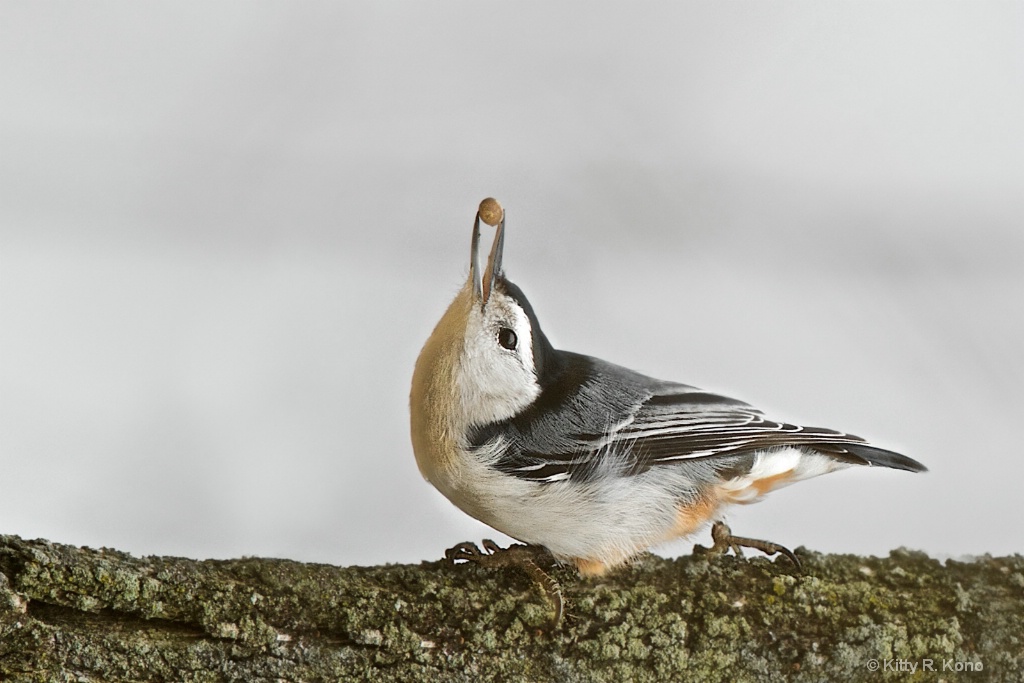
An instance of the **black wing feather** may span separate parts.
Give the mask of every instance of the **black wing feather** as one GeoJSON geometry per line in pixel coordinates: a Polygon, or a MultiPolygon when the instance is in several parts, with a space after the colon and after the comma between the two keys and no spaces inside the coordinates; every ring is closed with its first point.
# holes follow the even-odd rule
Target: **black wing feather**
{"type": "Polygon", "coordinates": [[[657,380],[592,357],[554,350],[547,359],[548,369],[539,399],[522,413],[506,421],[477,428],[470,436],[470,445],[477,448],[499,437],[507,440],[505,451],[495,466],[501,471],[526,479],[545,481],[586,477],[614,458],[616,469],[633,475],[657,466],[687,460],[738,456],[773,447],[803,446],[849,462],[920,471],[926,468],[908,457],[869,445],[863,438],[829,429],[809,428],[765,419],[760,411],[746,403],[689,386],[657,380]]]}

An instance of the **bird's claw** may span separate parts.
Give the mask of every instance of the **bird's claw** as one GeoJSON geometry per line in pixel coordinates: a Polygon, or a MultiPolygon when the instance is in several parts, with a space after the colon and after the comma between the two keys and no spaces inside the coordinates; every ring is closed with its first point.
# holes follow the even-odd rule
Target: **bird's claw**
{"type": "Polygon", "coordinates": [[[716,554],[724,553],[731,549],[737,557],[743,557],[742,547],[752,548],[761,551],[770,556],[780,553],[786,556],[795,566],[798,571],[802,570],[802,566],[798,557],[786,547],[776,543],[759,539],[737,536],[733,535],[730,528],[724,523],[717,520],[712,527],[711,532],[713,543],[709,553],[716,554]]]}
{"type": "Polygon", "coordinates": [[[512,566],[521,569],[542,587],[548,600],[555,607],[551,625],[553,629],[558,627],[564,614],[564,601],[560,586],[550,575],[539,566],[538,559],[546,564],[553,564],[553,558],[545,548],[538,546],[515,544],[503,549],[490,539],[484,539],[479,546],[471,542],[463,542],[445,551],[445,559],[454,566],[460,562],[472,562],[484,567],[491,568],[512,566]]]}
{"type": "MultiPolygon", "coordinates": [[[[450,564],[454,565],[461,561],[472,562],[478,562],[486,555],[475,543],[469,542],[463,542],[445,550],[445,558],[450,564]]],[[[485,540],[484,548],[488,547],[485,540]]]]}

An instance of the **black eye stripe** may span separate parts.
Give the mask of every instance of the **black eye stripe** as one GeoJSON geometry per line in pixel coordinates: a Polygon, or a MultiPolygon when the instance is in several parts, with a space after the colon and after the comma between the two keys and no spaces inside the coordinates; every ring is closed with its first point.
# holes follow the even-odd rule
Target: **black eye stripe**
{"type": "Polygon", "coordinates": [[[517,348],[518,338],[516,334],[512,329],[506,327],[502,327],[498,329],[497,338],[499,345],[508,350],[514,350],[517,348]]]}

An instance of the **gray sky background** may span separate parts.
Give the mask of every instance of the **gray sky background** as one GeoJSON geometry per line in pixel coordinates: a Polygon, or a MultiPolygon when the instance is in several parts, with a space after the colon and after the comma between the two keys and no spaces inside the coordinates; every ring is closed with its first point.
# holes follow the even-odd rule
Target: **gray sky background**
{"type": "Polygon", "coordinates": [[[735,532],[828,551],[884,554],[901,544],[943,556],[1024,551],[1020,506],[1024,390],[1024,6],[1018,3],[587,3],[300,3],[4,3],[0,7],[0,532],[134,552],[209,557],[268,555],[345,564],[432,560],[458,541],[500,536],[455,509],[419,477],[408,440],[408,386],[417,352],[466,274],[472,216],[481,197],[496,195],[509,210],[505,268],[531,298],[554,344],[744,399],[783,419],[851,431],[920,459],[932,472],[847,471],[784,489],[729,516],[735,532]]]}

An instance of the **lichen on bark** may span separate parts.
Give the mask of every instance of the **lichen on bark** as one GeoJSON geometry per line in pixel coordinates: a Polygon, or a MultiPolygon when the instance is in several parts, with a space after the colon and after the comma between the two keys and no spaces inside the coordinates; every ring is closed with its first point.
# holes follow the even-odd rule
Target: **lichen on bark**
{"type": "Polygon", "coordinates": [[[797,575],[788,560],[692,556],[669,560],[649,556],[602,579],[580,579],[567,570],[555,571],[567,601],[566,617],[557,629],[550,628],[551,604],[530,577],[515,568],[492,569],[435,562],[371,567],[339,567],[271,559],[207,561],[160,557],[137,558],[111,549],[94,550],[0,535],[0,681],[73,681],[431,681],[797,681],[897,679],[885,667],[916,664],[918,680],[953,680],[959,674],[942,669],[948,663],[981,667],[977,680],[1018,681],[1024,677],[1024,558],[1018,556],[943,563],[917,552],[898,550],[883,558],[823,554],[797,549],[805,569],[797,575]],[[928,659],[934,671],[921,671],[928,659]]]}

